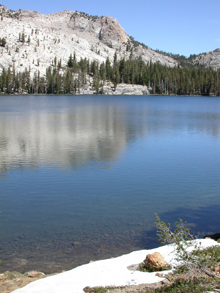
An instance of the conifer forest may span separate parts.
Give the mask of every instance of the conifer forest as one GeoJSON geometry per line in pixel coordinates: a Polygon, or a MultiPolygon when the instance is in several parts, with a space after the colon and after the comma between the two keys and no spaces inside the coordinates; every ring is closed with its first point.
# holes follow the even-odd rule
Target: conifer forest
{"type": "Polygon", "coordinates": [[[163,66],[158,62],[145,64],[141,58],[133,59],[132,56],[128,60],[122,59],[117,61],[117,55],[115,54],[113,63],[107,57],[106,61],[100,64],[96,61],[90,62],[87,58],[77,61],[75,53],[70,55],[67,64],[62,64],[61,60],[54,59],[51,65],[47,68],[44,76],[41,76],[39,70],[33,74],[27,69],[23,72],[16,72],[16,69],[12,67],[3,70],[0,76],[0,94],[79,94],[81,89],[88,85],[94,89],[95,94],[102,94],[104,85],[109,84],[115,89],[119,83],[145,85],[150,88],[151,94],[166,95],[195,95],[220,96],[220,69],[216,70],[200,66],[187,66],[187,65],[171,67],[163,66]]]}

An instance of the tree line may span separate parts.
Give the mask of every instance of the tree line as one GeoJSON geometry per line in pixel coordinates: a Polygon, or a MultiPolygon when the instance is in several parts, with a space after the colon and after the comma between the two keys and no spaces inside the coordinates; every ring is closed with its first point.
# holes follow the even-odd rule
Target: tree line
{"type": "Polygon", "coordinates": [[[113,63],[107,58],[105,62],[100,63],[86,59],[81,59],[77,61],[75,53],[69,56],[67,64],[62,66],[61,61],[57,62],[55,57],[52,65],[47,68],[44,76],[41,76],[39,71],[36,71],[32,77],[30,70],[26,69],[24,72],[16,73],[15,68],[3,69],[0,78],[0,92],[8,94],[20,93],[37,94],[73,94],[80,93],[80,90],[89,85],[93,89],[95,93],[99,94],[103,93],[103,87],[107,81],[111,83],[112,87],[116,88],[118,83],[146,85],[152,89],[152,94],[168,95],[172,94],[177,95],[209,95],[220,96],[220,69],[215,70],[201,66],[197,67],[178,66],[172,67],[165,66],[158,62],[154,63],[150,61],[147,65],[141,58],[133,59],[131,55],[129,60],[121,59],[119,61],[115,53],[113,63]]]}

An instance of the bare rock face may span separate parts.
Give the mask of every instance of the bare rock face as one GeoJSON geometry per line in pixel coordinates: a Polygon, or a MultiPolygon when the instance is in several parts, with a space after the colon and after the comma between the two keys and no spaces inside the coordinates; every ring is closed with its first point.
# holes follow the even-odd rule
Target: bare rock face
{"type": "Polygon", "coordinates": [[[148,95],[150,94],[150,90],[147,86],[139,85],[122,84],[118,84],[115,90],[114,87],[110,86],[104,86],[103,89],[103,93],[106,95],[148,95]]]}
{"type": "Polygon", "coordinates": [[[168,264],[167,263],[164,259],[160,253],[156,252],[155,253],[147,255],[145,261],[144,259],[144,264],[147,269],[155,271],[158,270],[158,271],[163,270],[168,268],[168,264]]]}
{"type": "Polygon", "coordinates": [[[101,41],[106,43],[110,45],[118,45],[118,43],[126,42],[129,38],[126,34],[124,30],[117,21],[117,20],[111,17],[107,17],[103,15],[102,17],[92,16],[86,14],[84,13],[76,12],[71,15],[71,16],[67,26],[75,31],[77,31],[81,33],[88,33],[101,41]]]}
{"type": "Polygon", "coordinates": [[[85,32],[92,34],[90,35],[98,36],[99,30],[99,25],[97,22],[98,17],[90,18],[90,16],[86,14],[78,12],[74,12],[70,17],[69,21],[67,25],[70,28],[80,33],[85,32]]]}
{"type": "MultiPolygon", "coordinates": [[[[115,89],[112,83],[111,85],[106,85],[102,87],[99,88],[99,92],[98,94],[108,95],[148,95],[150,94],[152,89],[147,87],[147,86],[140,85],[122,84],[118,84],[115,89]]],[[[80,89],[80,92],[77,94],[89,95],[93,94],[97,94],[95,89],[91,86],[87,84],[87,85],[80,89]]]]}
{"type": "Polygon", "coordinates": [[[112,62],[116,52],[119,61],[121,58],[129,59],[132,51],[133,58],[137,58],[141,57],[144,63],[161,61],[161,64],[173,67],[179,63],[172,58],[158,53],[138,43],[134,43],[132,39],[127,35],[116,19],[106,16],[93,16],[80,12],[69,11],[69,10],[47,15],[38,13],[37,11],[29,11],[23,10],[13,11],[8,9],[4,6],[0,4],[0,36],[6,40],[6,45],[0,47],[0,71],[9,67],[14,68],[16,72],[20,72],[29,71],[31,75],[38,72],[42,75],[45,75],[46,67],[53,66],[56,58],[56,62],[61,61],[62,66],[66,66],[70,55],[75,53],[77,61],[86,58],[91,61],[95,60],[100,63],[105,62],[107,58],[112,62]]]}
{"type": "Polygon", "coordinates": [[[193,61],[193,64],[196,65],[204,65],[206,67],[211,67],[212,69],[216,69],[220,68],[220,49],[216,49],[216,50],[201,54],[197,55],[193,61]]]}
{"type": "Polygon", "coordinates": [[[115,18],[103,16],[101,18],[101,29],[99,33],[99,39],[105,42],[113,44],[111,45],[119,43],[127,42],[128,38],[129,38],[122,27],[120,25],[115,18]]]}

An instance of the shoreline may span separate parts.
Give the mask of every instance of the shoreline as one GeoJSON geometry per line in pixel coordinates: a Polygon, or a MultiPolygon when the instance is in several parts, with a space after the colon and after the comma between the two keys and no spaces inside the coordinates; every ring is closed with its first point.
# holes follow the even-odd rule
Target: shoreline
{"type": "Polygon", "coordinates": [[[219,98],[220,96],[216,95],[191,95],[193,94],[187,95],[167,94],[143,94],[139,95],[135,94],[99,94],[89,93],[65,94],[48,94],[44,93],[40,94],[36,93],[29,94],[31,93],[20,93],[10,94],[0,93],[0,97],[3,96],[3,97],[6,96],[117,96],[153,96],[158,97],[156,96],[169,97],[206,97],[215,98],[219,98]]]}
{"type": "MultiPolygon", "coordinates": [[[[147,273],[134,270],[128,270],[128,267],[132,265],[141,263],[149,253],[159,252],[169,264],[174,264],[174,258],[175,254],[173,245],[165,245],[157,248],[146,250],[134,251],[128,254],[114,258],[92,262],[75,268],[75,269],[51,276],[47,276],[22,288],[16,290],[11,292],[18,293],[56,293],[60,292],[65,293],[84,293],[83,289],[86,287],[107,286],[136,286],[142,284],[146,284],[159,283],[165,279],[155,275],[155,272],[147,273]]],[[[198,241],[202,243],[202,248],[204,248],[220,244],[211,239],[199,239],[198,241]]],[[[163,271],[163,275],[167,274],[173,270],[163,271]]]]}

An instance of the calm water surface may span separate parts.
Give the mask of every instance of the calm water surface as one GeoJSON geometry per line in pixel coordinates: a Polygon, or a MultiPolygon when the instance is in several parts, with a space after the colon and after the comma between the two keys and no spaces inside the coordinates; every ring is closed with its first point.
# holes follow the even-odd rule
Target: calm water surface
{"type": "Polygon", "coordinates": [[[159,245],[155,233],[155,211],[159,214],[162,220],[174,223],[180,217],[187,221],[193,232],[200,232],[202,236],[206,234],[220,232],[220,181],[220,98],[200,97],[187,97],[121,96],[117,97],[105,96],[0,96],[0,256],[2,263],[0,270],[18,270],[22,272],[32,269],[38,269],[47,273],[69,269],[92,260],[107,258],[139,249],[151,248],[159,245]]]}

